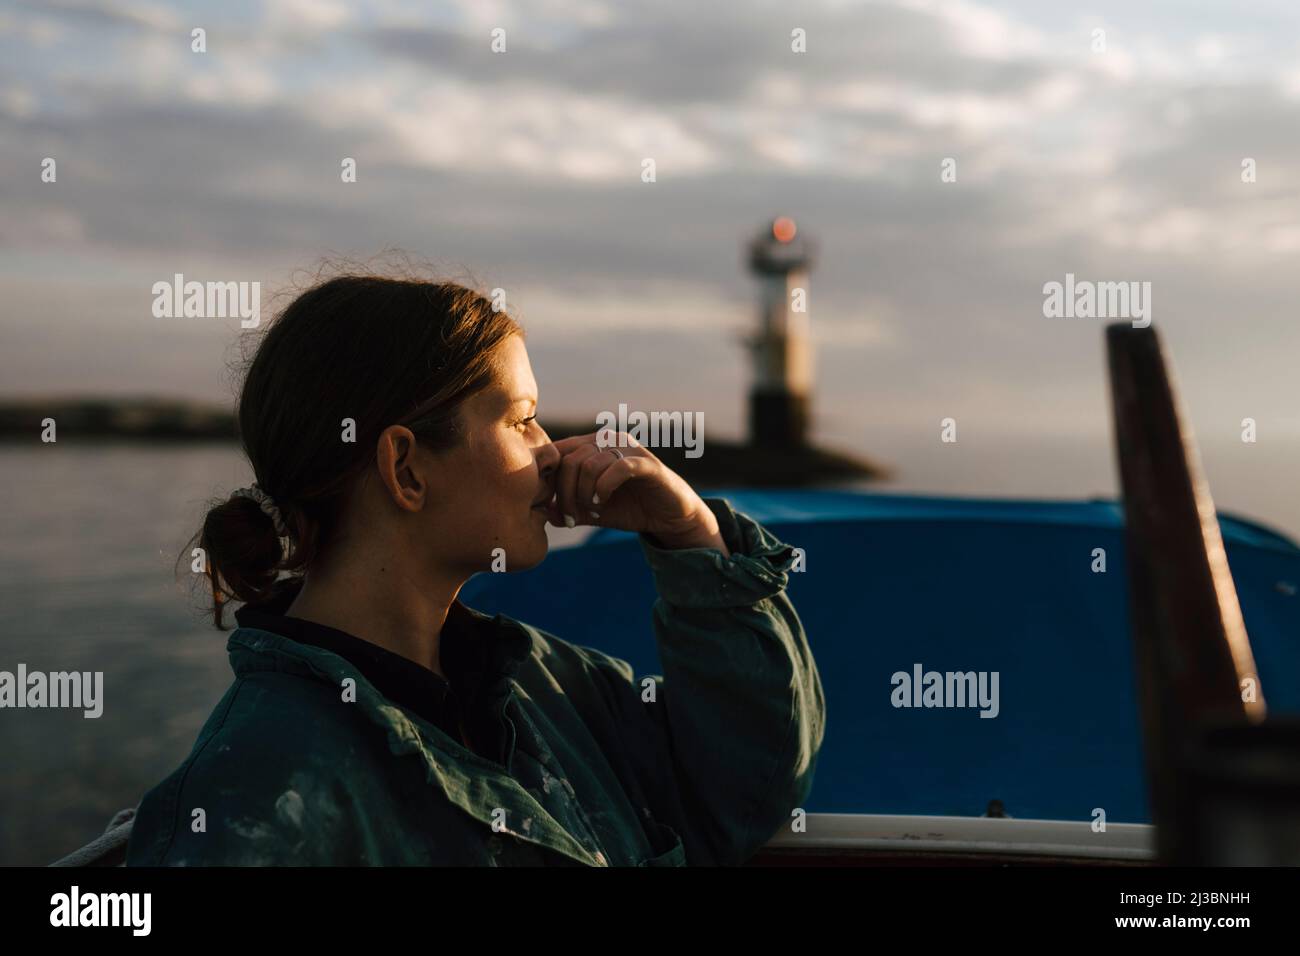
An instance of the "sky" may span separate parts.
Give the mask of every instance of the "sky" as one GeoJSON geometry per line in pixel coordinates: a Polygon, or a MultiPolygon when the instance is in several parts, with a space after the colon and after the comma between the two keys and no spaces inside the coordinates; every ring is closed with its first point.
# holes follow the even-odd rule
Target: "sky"
{"type": "Polygon", "coordinates": [[[1197,432],[1232,441],[1246,416],[1258,421],[1259,442],[1300,446],[1294,285],[1300,248],[1300,7],[1288,2],[974,2],[963,0],[612,3],[602,0],[150,3],[121,0],[0,2],[0,393],[147,393],[229,402],[241,347],[237,320],[153,317],[151,284],[172,278],[262,282],[267,314],[331,256],[362,260],[397,249],[447,276],[501,289],[526,328],[544,419],[616,408],[703,410],[713,434],[741,434],[748,370],[739,337],[755,323],[756,286],[743,264],[743,243],[775,215],[791,215],[819,247],[807,298],[817,349],[816,429],[856,449],[899,429],[936,441],[942,417],[956,418],[961,434],[1094,441],[1110,432],[1101,318],[1045,318],[1043,284],[1065,279],[1151,282],[1152,319],[1170,348],[1197,432]],[[41,182],[43,158],[57,159],[57,182],[41,182]],[[356,183],[341,181],[342,158],[356,159],[356,183]],[[206,30],[206,53],[191,51],[192,28],[206,30]],[[506,52],[490,49],[495,28],[505,30],[506,52]],[[655,159],[655,182],[642,181],[644,158],[655,159]],[[793,30],[804,30],[806,52],[792,50],[793,30]],[[940,176],[945,158],[955,160],[955,182],[940,176]],[[1242,182],[1245,159],[1254,160],[1255,182],[1242,182]]]}

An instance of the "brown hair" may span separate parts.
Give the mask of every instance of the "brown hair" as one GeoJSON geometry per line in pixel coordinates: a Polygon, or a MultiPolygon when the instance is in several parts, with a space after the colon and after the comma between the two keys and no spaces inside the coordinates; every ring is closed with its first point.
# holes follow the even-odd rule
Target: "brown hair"
{"type": "Polygon", "coordinates": [[[497,348],[508,336],[524,332],[517,323],[478,292],[453,282],[350,273],[319,282],[296,297],[267,329],[244,376],[237,412],[239,436],[259,487],[272,497],[288,530],[288,548],[256,501],[240,496],[214,503],[185,553],[196,543],[204,550],[214,625],[222,629],[223,606],[228,598],[256,605],[274,597],[286,578],[299,579],[329,544],[353,481],[374,461],[377,437],[388,425],[405,424],[425,446],[438,451],[460,443],[459,404],[494,380],[497,348]],[[355,421],[355,440],[344,442],[344,419],[355,421]]]}

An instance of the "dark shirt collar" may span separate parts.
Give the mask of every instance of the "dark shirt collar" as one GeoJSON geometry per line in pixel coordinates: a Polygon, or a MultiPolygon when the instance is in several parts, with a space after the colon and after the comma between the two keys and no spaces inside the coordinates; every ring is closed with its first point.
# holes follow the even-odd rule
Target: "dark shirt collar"
{"type": "Polygon", "coordinates": [[[509,679],[532,651],[532,639],[525,629],[501,616],[491,617],[453,600],[440,637],[440,663],[446,678],[399,654],[335,628],[285,615],[301,588],[301,582],[285,583],[273,598],[260,604],[242,606],[234,612],[238,626],[260,629],[338,654],[350,663],[385,697],[436,725],[456,741],[461,741],[460,722],[464,720],[473,742],[481,725],[476,713],[507,689],[509,679]]]}

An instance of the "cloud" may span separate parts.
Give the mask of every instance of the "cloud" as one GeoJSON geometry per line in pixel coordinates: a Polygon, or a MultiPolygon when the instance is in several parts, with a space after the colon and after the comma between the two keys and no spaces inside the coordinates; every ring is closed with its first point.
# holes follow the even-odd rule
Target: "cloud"
{"type": "MultiPolygon", "coordinates": [[[[734,335],[753,322],[754,292],[740,245],[773,214],[791,214],[822,244],[809,292],[823,387],[832,395],[869,392],[876,416],[952,407],[1014,425],[1017,406],[1036,427],[1071,410],[1092,428],[1105,428],[1099,323],[1044,321],[1040,287],[1068,272],[1100,280],[1152,280],[1156,314],[1208,400],[1280,407],[1291,398],[1288,355],[1295,355],[1290,262],[1300,244],[1290,184],[1300,178],[1300,85],[1288,37],[1298,15],[1279,5],[1260,9],[1259,23],[1208,8],[1177,21],[1153,8],[1103,4],[1096,15],[1062,14],[1040,4],[948,2],[846,3],[452,4],[385,3],[278,4],[217,11],[203,57],[188,52],[188,21],[159,7],[72,2],[16,8],[0,26],[0,166],[17,172],[0,180],[0,283],[85,281],[86,296],[49,303],[51,327],[78,329],[98,287],[133,348],[57,349],[37,366],[55,385],[117,375],[129,382],[211,381],[224,341],[215,331],[180,348],[142,337],[116,272],[140,282],[181,272],[279,283],[326,252],[363,256],[394,245],[509,289],[556,381],[636,350],[603,386],[649,391],[689,353],[691,375],[721,377],[691,387],[738,412],[747,369],[734,335]],[[58,158],[59,183],[40,182],[39,160],[58,158]],[[507,29],[508,53],[491,53],[488,30],[507,29]],[[808,53],[790,51],[792,28],[807,30],[808,53]],[[1107,29],[1107,52],[1090,51],[1093,26],[1107,29]],[[641,182],[640,161],[656,158],[658,182],[641,182]],[[1241,182],[1242,158],[1257,160],[1258,182],[1241,182]],[[357,183],[341,182],[342,158],[357,160],[357,183]],[[940,162],[955,159],[957,182],[940,182],[940,162]]],[[[30,367],[31,349],[0,361],[7,382],[30,367]]]]}
{"type": "Polygon", "coordinates": [[[19,7],[39,12],[48,17],[64,22],[70,27],[91,30],[106,28],[124,28],[156,32],[175,31],[181,22],[175,13],[163,6],[143,0],[133,0],[129,3],[115,0],[15,0],[19,7]]]}
{"type": "Polygon", "coordinates": [[[325,32],[339,29],[351,21],[352,14],[348,5],[340,0],[271,0],[265,4],[264,22],[268,28],[278,31],[305,32],[325,32]]]}

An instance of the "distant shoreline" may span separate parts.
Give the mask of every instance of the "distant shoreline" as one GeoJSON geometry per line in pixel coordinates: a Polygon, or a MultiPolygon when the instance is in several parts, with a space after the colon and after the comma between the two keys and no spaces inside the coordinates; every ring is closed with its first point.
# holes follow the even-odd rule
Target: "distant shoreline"
{"type": "Polygon", "coordinates": [[[141,440],[165,442],[188,441],[238,441],[238,431],[233,411],[214,404],[150,397],[36,397],[20,399],[0,400],[0,441],[41,444],[49,421],[53,420],[56,440],[95,441],[141,440]]]}
{"type": "MultiPolygon", "coordinates": [[[[221,405],[153,397],[55,397],[0,400],[0,443],[7,445],[40,445],[49,420],[53,420],[56,440],[84,444],[141,442],[164,444],[215,442],[238,444],[238,430],[234,411],[221,405]]],[[[768,447],[710,438],[704,455],[688,459],[683,448],[653,447],[654,454],[689,481],[760,487],[790,487],[890,477],[890,469],[864,458],[814,446],[768,447]]],[[[560,438],[596,430],[594,414],[589,423],[542,422],[551,437],[560,438]]]]}

